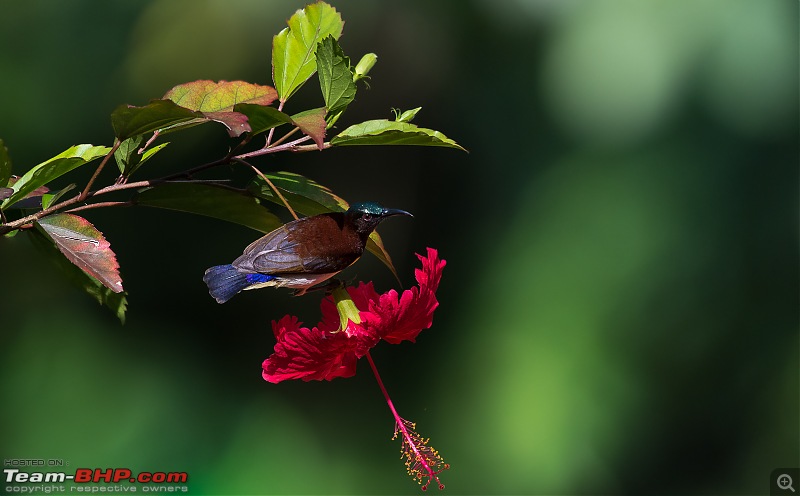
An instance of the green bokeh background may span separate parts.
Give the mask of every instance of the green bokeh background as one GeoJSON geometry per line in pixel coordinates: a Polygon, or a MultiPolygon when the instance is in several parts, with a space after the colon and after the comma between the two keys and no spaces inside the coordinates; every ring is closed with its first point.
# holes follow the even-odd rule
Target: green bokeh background
{"type": "MultiPolygon", "coordinates": [[[[362,90],[339,126],[422,105],[416,123],[443,131],[470,150],[469,154],[444,149],[357,147],[261,160],[263,167],[304,173],[352,201],[371,200],[412,211],[416,218],[389,221],[380,228],[406,286],[413,284],[414,253],[435,246],[447,261],[434,326],[412,344],[378,346],[373,354],[401,415],[414,421],[453,468],[443,474],[447,494],[765,494],[772,468],[800,465],[798,294],[798,2],[787,0],[675,0],[362,2],[334,1],[346,20],[342,47],[355,60],[370,50],[380,55],[368,91],[362,90]]],[[[353,379],[321,383],[265,383],[259,369],[274,344],[269,322],[289,312],[311,325],[319,318],[318,297],[290,298],[287,291],[251,291],[221,306],[209,298],[200,277],[207,266],[232,260],[258,233],[220,221],[146,208],[86,212],[117,252],[130,303],[126,326],[71,286],[22,236],[0,241],[0,399],[0,457],[56,459],[78,466],[188,472],[191,494],[419,494],[419,487],[405,475],[389,412],[365,362],[353,379]]],[[[255,0],[53,1],[0,2],[0,131],[19,173],[76,143],[111,144],[110,113],[120,103],[143,104],[176,84],[202,78],[270,83],[270,39],[302,3],[255,0]]],[[[190,130],[140,171],[162,176],[219,157],[228,142],[223,128],[208,125],[190,130]]],[[[346,274],[386,290],[396,283],[374,258],[366,257],[346,274]]],[[[294,111],[321,104],[314,78],[286,107],[294,111]]],[[[204,177],[229,176],[223,169],[204,177]]]]}

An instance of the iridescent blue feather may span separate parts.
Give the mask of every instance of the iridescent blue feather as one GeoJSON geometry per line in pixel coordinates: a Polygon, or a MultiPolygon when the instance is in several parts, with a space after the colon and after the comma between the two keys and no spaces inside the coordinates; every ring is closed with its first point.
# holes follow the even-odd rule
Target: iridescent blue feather
{"type": "Polygon", "coordinates": [[[211,296],[219,303],[224,303],[243,290],[251,286],[268,282],[276,278],[270,275],[246,273],[240,272],[230,264],[226,265],[221,265],[212,267],[206,270],[203,279],[208,286],[211,296]]]}

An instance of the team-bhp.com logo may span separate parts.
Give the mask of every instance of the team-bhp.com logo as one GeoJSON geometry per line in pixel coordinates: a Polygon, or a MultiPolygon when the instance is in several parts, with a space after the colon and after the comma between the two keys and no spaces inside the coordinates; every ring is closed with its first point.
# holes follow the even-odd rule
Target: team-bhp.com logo
{"type": "MultiPolygon", "coordinates": [[[[28,484],[32,483],[51,484],[62,484],[69,481],[77,484],[86,483],[105,483],[118,484],[126,482],[145,484],[185,484],[188,480],[188,474],[184,472],[134,472],[127,468],[109,468],[105,469],[97,468],[78,468],[71,474],[64,472],[25,472],[12,468],[4,468],[4,476],[6,484],[28,484]]],[[[156,487],[151,486],[150,490],[159,491],[156,487]]]]}

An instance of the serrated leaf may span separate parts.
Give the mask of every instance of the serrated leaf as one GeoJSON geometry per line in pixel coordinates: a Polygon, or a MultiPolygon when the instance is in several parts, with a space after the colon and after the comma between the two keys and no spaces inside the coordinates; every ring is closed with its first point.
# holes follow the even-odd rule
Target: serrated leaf
{"type": "Polygon", "coordinates": [[[250,104],[238,104],[234,107],[234,111],[239,112],[247,116],[249,124],[251,128],[251,137],[284,124],[292,124],[293,122],[291,117],[273,107],[250,104]]]}
{"type": "Polygon", "coordinates": [[[366,145],[409,145],[449,147],[466,151],[464,148],[438,131],[419,127],[410,123],[381,119],[367,121],[349,127],[330,140],[331,146],[366,145]]]}
{"type": "Polygon", "coordinates": [[[325,118],[327,110],[323,107],[321,108],[307,110],[291,116],[293,122],[303,133],[312,138],[321,151],[323,147],[327,124],[325,118]]]}
{"type": "Polygon", "coordinates": [[[4,187],[8,185],[8,180],[10,179],[12,172],[12,165],[8,150],[3,140],[0,138],[0,187],[4,187]]]}
{"type": "Polygon", "coordinates": [[[285,102],[316,70],[316,63],[315,52],[320,41],[329,35],[337,39],[341,36],[342,29],[344,24],[339,13],[331,6],[323,2],[317,2],[297,11],[288,21],[288,27],[279,32],[273,39],[272,61],[273,69],[273,81],[281,101],[285,102]]]}
{"type": "Polygon", "coordinates": [[[14,193],[0,205],[0,209],[5,209],[27,196],[31,192],[70,171],[107,154],[112,149],[108,147],[83,144],[74,146],[54,157],[32,168],[16,181],[13,186],[14,193]]]}
{"type": "Polygon", "coordinates": [[[206,113],[233,111],[235,105],[239,103],[245,103],[261,105],[270,105],[277,97],[276,91],[272,86],[254,84],[241,81],[223,81],[200,80],[178,85],[169,90],[163,97],[185,108],[206,113]]]}
{"type": "Polygon", "coordinates": [[[354,99],[356,92],[356,86],[350,66],[350,59],[346,56],[336,40],[331,36],[327,36],[319,43],[316,54],[317,71],[321,89],[329,114],[335,114],[345,109],[354,99]]]}
{"type": "Polygon", "coordinates": [[[246,103],[261,105],[270,105],[277,97],[277,91],[270,86],[253,84],[242,81],[223,81],[199,80],[192,82],[178,85],[169,90],[163,97],[185,108],[203,113],[206,118],[219,122],[226,126],[231,136],[236,137],[251,130],[245,115],[234,111],[235,104],[246,103]]]}
{"type": "Polygon", "coordinates": [[[63,195],[72,190],[76,187],[76,183],[71,183],[71,184],[54,193],[46,193],[42,195],[41,202],[42,209],[46,209],[57,202],[63,195]]]}
{"type": "Polygon", "coordinates": [[[249,131],[246,116],[233,110],[236,105],[242,103],[265,106],[271,104],[277,97],[277,92],[271,86],[254,84],[241,81],[223,81],[200,80],[179,85],[174,87],[165,94],[164,98],[168,98],[183,107],[202,112],[209,119],[224,123],[231,131],[236,131],[240,134],[245,131],[249,131]]]}
{"type": "Polygon", "coordinates": [[[142,190],[136,195],[135,202],[140,205],[181,211],[211,217],[246,226],[264,233],[270,232],[283,223],[272,213],[260,204],[254,196],[211,184],[174,182],[162,184],[155,187],[142,190]]]}
{"type": "MultiPolygon", "coordinates": [[[[348,202],[334,194],[330,189],[296,173],[286,172],[278,172],[265,175],[281,193],[289,204],[297,213],[308,216],[334,211],[346,211],[349,207],[348,202]]],[[[398,275],[377,231],[373,231],[367,243],[366,249],[374,255],[390,269],[397,279],[398,275]]],[[[248,186],[248,190],[260,197],[284,207],[283,201],[275,194],[270,186],[259,176],[255,178],[248,186]]]]}
{"type": "Polygon", "coordinates": [[[119,273],[119,265],[109,243],[100,232],[87,220],[74,214],[60,213],[41,218],[36,222],[50,238],[65,257],[76,266],[99,281],[110,290],[116,293],[123,292],[122,282],[119,273]]]}
{"type": "Polygon", "coordinates": [[[179,106],[173,101],[166,99],[151,101],[148,105],[141,107],[122,105],[116,108],[111,115],[112,125],[116,137],[121,141],[137,135],[153,132],[200,118],[204,119],[202,114],[179,106]]]}
{"type": "Polygon", "coordinates": [[[126,292],[115,293],[108,288],[99,281],[74,265],[59,252],[56,246],[48,236],[38,230],[31,229],[26,231],[34,245],[42,249],[47,257],[60,267],[71,282],[81,288],[97,301],[111,310],[124,325],[125,315],[127,305],[126,292]]]}

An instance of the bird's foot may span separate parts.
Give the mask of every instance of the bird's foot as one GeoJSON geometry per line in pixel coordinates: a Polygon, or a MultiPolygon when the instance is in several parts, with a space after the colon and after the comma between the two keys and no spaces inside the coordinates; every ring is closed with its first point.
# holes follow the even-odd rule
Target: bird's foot
{"type": "Polygon", "coordinates": [[[334,289],[340,288],[345,286],[345,282],[337,278],[333,278],[324,282],[308,288],[299,289],[294,292],[294,296],[300,296],[308,292],[324,290],[327,295],[332,293],[334,289]]]}

